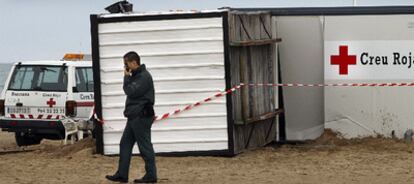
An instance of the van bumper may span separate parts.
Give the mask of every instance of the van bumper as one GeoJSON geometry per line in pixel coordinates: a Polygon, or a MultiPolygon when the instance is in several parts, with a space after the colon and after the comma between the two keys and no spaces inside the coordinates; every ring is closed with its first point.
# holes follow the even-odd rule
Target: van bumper
{"type": "Polygon", "coordinates": [[[11,119],[0,119],[0,127],[2,131],[15,132],[23,132],[37,134],[44,134],[55,135],[60,136],[58,137],[64,136],[64,127],[61,121],[53,121],[35,120],[31,120],[11,119]]]}

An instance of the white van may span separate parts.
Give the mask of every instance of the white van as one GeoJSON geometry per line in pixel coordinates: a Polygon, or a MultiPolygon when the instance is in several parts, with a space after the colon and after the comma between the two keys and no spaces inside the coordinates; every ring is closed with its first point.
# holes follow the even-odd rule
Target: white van
{"type": "Polygon", "coordinates": [[[41,61],[21,62],[14,64],[7,79],[0,97],[0,128],[4,131],[15,132],[16,142],[18,146],[24,146],[38,144],[44,139],[63,140],[66,142],[67,136],[75,133],[82,134],[90,128],[91,121],[89,121],[94,103],[94,87],[92,65],[92,61],[82,61],[83,55],[71,54],[67,54],[62,61],[41,61]]]}

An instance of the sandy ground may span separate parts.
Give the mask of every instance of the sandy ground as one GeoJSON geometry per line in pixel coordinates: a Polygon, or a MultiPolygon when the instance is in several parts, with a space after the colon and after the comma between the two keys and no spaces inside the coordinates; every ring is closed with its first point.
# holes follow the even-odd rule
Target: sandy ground
{"type": "MultiPolygon", "coordinates": [[[[157,157],[157,162],[159,173],[160,183],[281,183],[285,184],[296,183],[327,183],[331,184],[342,183],[414,183],[414,144],[407,144],[401,141],[381,138],[370,138],[351,140],[344,140],[336,137],[333,133],[328,131],[318,140],[304,144],[296,145],[270,146],[257,150],[247,152],[232,158],[214,157],[157,157]]],[[[109,183],[103,177],[115,171],[117,165],[118,157],[107,157],[93,154],[93,143],[89,138],[74,145],[64,146],[55,141],[43,141],[41,145],[25,148],[35,151],[15,153],[7,153],[3,151],[15,148],[13,134],[0,132],[0,183],[72,183],[76,184],[91,183],[109,183]]],[[[135,157],[132,162],[130,177],[130,181],[142,175],[143,171],[143,163],[139,157],[135,157]]]]}

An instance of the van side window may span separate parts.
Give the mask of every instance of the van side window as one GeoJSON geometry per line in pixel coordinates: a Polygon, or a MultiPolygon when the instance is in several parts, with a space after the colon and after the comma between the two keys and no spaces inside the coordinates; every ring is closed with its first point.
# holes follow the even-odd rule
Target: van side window
{"type": "Polygon", "coordinates": [[[92,68],[88,67],[83,67],[79,68],[76,68],[75,72],[76,84],[77,92],[93,92],[94,90],[93,73],[92,68]]]}

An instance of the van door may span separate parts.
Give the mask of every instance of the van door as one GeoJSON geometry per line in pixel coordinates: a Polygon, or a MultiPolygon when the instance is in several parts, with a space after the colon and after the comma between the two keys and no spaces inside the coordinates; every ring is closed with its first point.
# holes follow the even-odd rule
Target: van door
{"type": "Polygon", "coordinates": [[[88,119],[91,111],[94,105],[94,95],[93,91],[94,89],[93,72],[91,67],[76,67],[75,70],[75,77],[76,85],[73,89],[73,97],[76,102],[77,106],[77,118],[88,119]]]}
{"type": "Polygon", "coordinates": [[[67,76],[68,74],[66,66],[29,65],[16,65],[5,93],[5,117],[15,119],[47,119],[45,120],[59,119],[65,115],[65,105],[67,93],[67,76]]]}

